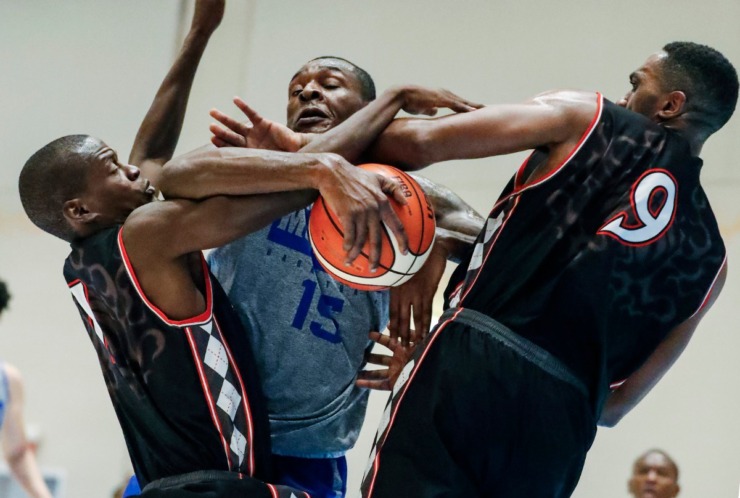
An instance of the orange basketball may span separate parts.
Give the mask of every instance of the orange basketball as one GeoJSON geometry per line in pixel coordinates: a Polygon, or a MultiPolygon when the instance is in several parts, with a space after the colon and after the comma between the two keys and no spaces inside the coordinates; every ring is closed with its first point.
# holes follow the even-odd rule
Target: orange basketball
{"type": "Polygon", "coordinates": [[[315,256],[323,268],[337,280],[353,288],[364,290],[379,290],[402,284],[411,278],[421,267],[428,256],[434,239],[436,225],[433,210],[424,193],[416,181],[407,174],[395,168],[380,164],[365,164],[358,167],[386,176],[401,184],[402,191],[407,200],[407,205],[402,205],[391,198],[391,205],[405,228],[408,238],[408,253],[404,255],[400,251],[395,237],[388,227],[384,225],[380,260],[376,272],[372,273],[369,268],[369,243],[365,245],[361,253],[349,267],[344,265],[346,254],[343,248],[343,230],[339,220],[320,197],[314,203],[309,220],[308,233],[315,256]]]}

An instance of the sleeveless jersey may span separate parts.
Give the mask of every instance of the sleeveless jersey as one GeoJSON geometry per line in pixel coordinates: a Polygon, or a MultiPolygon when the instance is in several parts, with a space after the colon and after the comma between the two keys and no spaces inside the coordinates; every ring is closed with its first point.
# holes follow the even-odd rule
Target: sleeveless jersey
{"type": "Polygon", "coordinates": [[[527,177],[548,158],[545,151],[534,151],[512,178],[492,210],[471,254],[456,270],[446,292],[447,303],[485,313],[561,359],[589,387],[595,410],[599,413],[610,386],[625,379],[639,367],[672,329],[696,313],[703,305],[725,259],[725,250],[715,218],[698,180],[702,161],[691,155],[688,143],[675,132],[653,123],[646,118],[598,97],[598,110],[587,131],[565,161],[542,178],[528,183],[527,177]]]}
{"type": "Polygon", "coordinates": [[[354,386],[356,376],[364,361],[364,353],[369,344],[368,331],[385,329],[388,322],[388,291],[369,292],[352,289],[335,280],[322,269],[314,257],[307,235],[307,223],[310,207],[294,212],[276,220],[270,225],[211,252],[208,258],[213,273],[220,282],[250,334],[248,338],[257,354],[256,361],[268,406],[273,452],[282,455],[309,458],[325,458],[341,456],[354,445],[364,420],[368,391],[354,386]]]}
{"type": "Polygon", "coordinates": [[[155,479],[202,470],[224,470],[262,478],[269,453],[266,416],[250,347],[243,328],[221,288],[211,275],[202,257],[204,281],[196,283],[206,299],[206,311],[187,320],[172,320],[147,299],[128,260],[119,227],[113,227],[72,245],[72,251],[65,263],[64,274],[83,321],[97,353],[106,384],[125,438],[134,469],[142,487],[155,479]]]}

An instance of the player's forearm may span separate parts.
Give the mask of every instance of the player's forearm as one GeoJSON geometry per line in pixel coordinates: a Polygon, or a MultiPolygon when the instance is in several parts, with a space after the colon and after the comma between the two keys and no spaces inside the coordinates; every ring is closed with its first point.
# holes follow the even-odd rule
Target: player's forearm
{"type": "Polygon", "coordinates": [[[198,65],[210,38],[210,33],[194,27],[188,34],[174,63],[162,82],[148,111],[137,133],[129,160],[130,163],[139,165],[147,161],[153,160],[162,164],[172,157],[181,132],[188,100],[198,65]]]}
{"type": "Polygon", "coordinates": [[[433,142],[432,134],[436,119],[400,118],[392,121],[371,145],[364,155],[371,161],[386,164],[391,164],[405,171],[413,171],[421,169],[439,160],[436,146],[433,142]]]}
{"type": "Polygon", "coordinates": [[[339,154],[350,162],[355,162],[380,134],[393,120],[404,104],[404,87],[399,86],[388,89],[379,97],[351,116],[340,125],[324,133],[308,136],[306,145],[301,148],[301,152],[331,152],[339,154]]]}
{"type": "Polygon", "coordinates": [[[160,187],[165,198],[201,199],[217,195],[247,195],[307,189],[319,189],[323,184],[331,179],[331,169],[337,167],[337,162],[330,154],[289,153],[265,150],[240,148],[213,148],[207,147],[189,153],[169,161],[162,170],[160,180],[160,187]]]}
{"type": "Polygon", "coordinates": [[[8,465],[14,477],[30,497],[35,498],[51,498],[51,494],[43,480],[34,455],[29,446],[25,447],[8,458],[8,465]]]}
{"type": "Polygon", "coordinates": [[[456,194],[446,187],[435,183],[424,177],[412,175],[425,192],[427,198],[434,208],[438,242],[447,249],[447,259],[457,262],[470,250],[478,234],[483,227],[485,222],[484,218],[456,194]]]}

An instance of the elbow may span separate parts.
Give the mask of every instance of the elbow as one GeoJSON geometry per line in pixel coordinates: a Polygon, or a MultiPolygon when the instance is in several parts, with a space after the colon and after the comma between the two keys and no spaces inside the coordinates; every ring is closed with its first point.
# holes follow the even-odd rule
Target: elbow
{"type": "Polygon", "coordinates": [[[194,159],[181,156],[170,160],[162,167],[156,186],[165,198],[169,199],[182,198],[196,199],[200,197],[197,191],[197,186],[202,184],[202,179],[198,178],[199,172],[198,168],[193,167],[194,159]]]}
{"type": "Polygon", "coordinates": [[[386,130],[375,143],[371,155],[375,161],[393,165],[405,171],[416,171],[436,162],[433,153],[434,140],[432,127],[429,125],[432,120],[422,119],[396,119],[386,130]]]}
{"type": "Polygon", "coordinates": [[[408,144],[403,163],[408,171],[413,171],[421,169],[440,160],[434,155],[435,149],[434,129],[432,125],[433,120],[424,119],[414,120],[414,122],[405,131],[404,143],[408,144]]]}
{"type": "Polygon", "coordinates": [[[598,421],[598,425],[602,427],[611,428],[615,427],[622,419],[623,415],[612,414],[602,413],[598,421]]]}
{"type": "Polygon", "coordinates": [[[606,401],[598,420],[598,425],[604,427],[611,428],[616,426],[630,410],[631,406],[621,400],[618,391],[614,391],[606,401]]]}

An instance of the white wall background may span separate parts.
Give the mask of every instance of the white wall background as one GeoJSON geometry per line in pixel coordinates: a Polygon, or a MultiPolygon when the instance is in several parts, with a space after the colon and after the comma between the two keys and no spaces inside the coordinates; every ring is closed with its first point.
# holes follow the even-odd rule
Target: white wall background
{"type": "MultiPolygon", "coordinates": [[[[0,323],[0,356],[23,370],[27,385],[27,419],[41,431],[41,464],[68,469],[68,497],[106,497],[129,470],[125,448],[91,347],[64,284],[60,268],[68,247],[37,230],[24,218],[17,195],[17,177],[24,161],[39,147],[58,136],[73,133],[94,133],[125,154],[178,45],[181,16],[189,23],[190,0],[133,0],[0,1],[0,158],[0,277],[8,282],[15,299],[0,323]]],[[[472,99],[488,103],[518,101],[546,89],[564,87],[599,90],[614,101],[628,89],[627,75],[666,42],[684,38],[716,46],[740,67],[740,0],[569,1],[523,0],[427,1],[355,0],[229,0],[225,20],[208,49],[197,78],[179,151],[183,152],[206,142],[210,106],[230,110],[230,98],[239,93],[270,118],[283,120],[287,81],[304,61],[319,55],[339,55],[355,61],[374,75],[379,90],[397,82],[447,87],[472,99]]],[[[740,297],[740,280],[732,262],[740,260],[740,170],[740,119],[736,118],[705,146],[703,181],[712,200],[730,253],[731,270],[725,291],[682,358],[651,395],[615,429],[600,430],[575,497],[619,498],[627,496],[625,483],[633,457],[648,447],[661,446],[675,456],[682,469],[683,496],[735,497],[740,481],[740,431],[735,424],[740,412],[740,364],[735,356],[740,347],[735,305],[740,297]]],[[[435,165],[426,171],[429,177],[453,189],[484,214],[521,158],[510,157],[435,165]]],[[[352,481],[356,488],[383,400],[376,395],[361,446],[351,454],[352,481]]]]}

